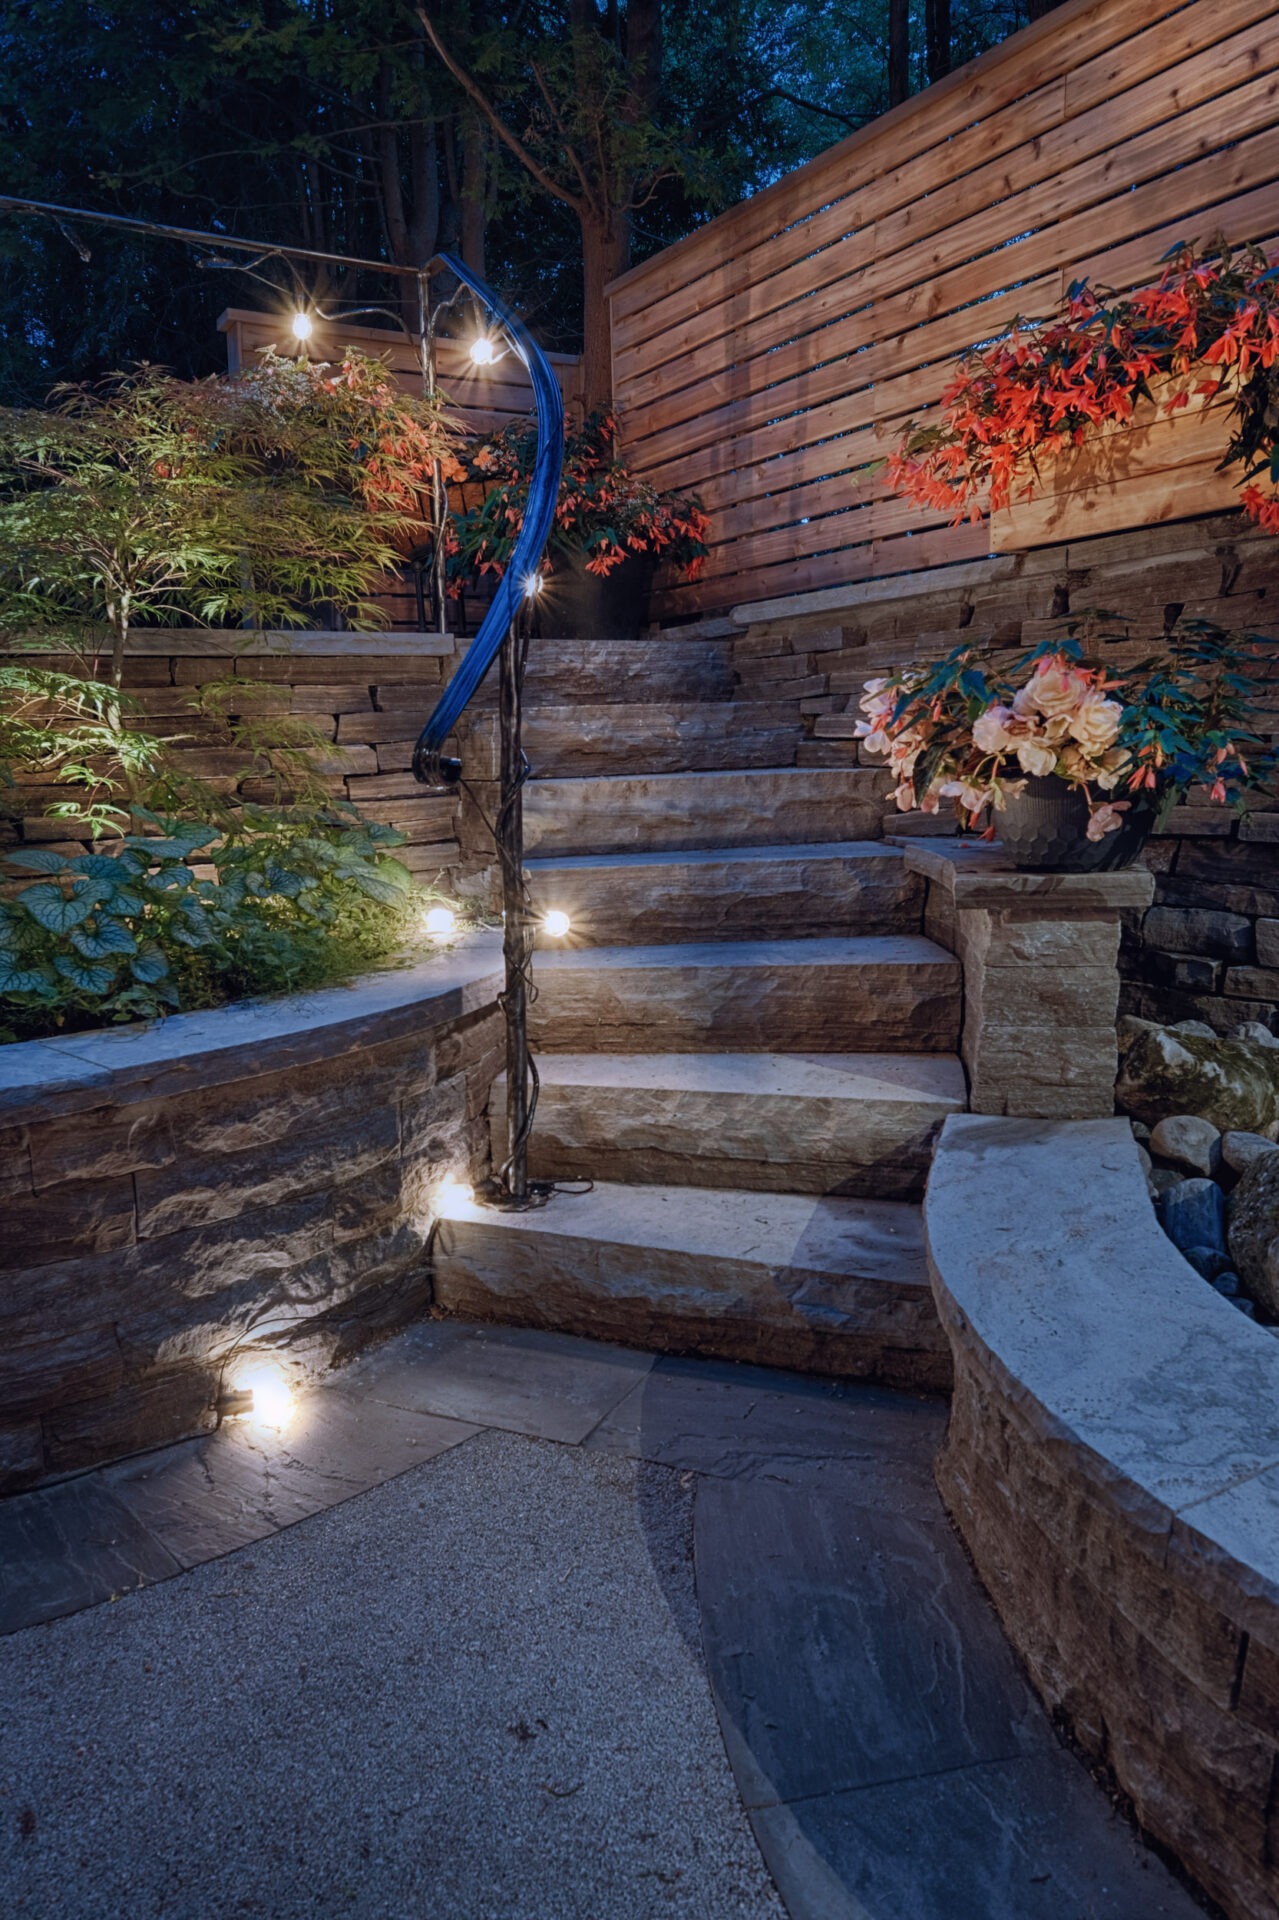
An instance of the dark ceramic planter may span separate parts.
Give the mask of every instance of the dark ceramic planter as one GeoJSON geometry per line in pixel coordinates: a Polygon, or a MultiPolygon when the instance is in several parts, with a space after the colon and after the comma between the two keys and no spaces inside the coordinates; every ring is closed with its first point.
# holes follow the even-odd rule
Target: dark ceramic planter
{"type": "Polygon", "coordinates": [[[629,639],[639,637],[648,619],[648,609],[657,562],[654,555],[631,554],[607,576],[602,578],[587,571],[582,555],[557,553],[537,611],[541,632],[558,637],[629,639]]]}
{"type": "Polygon", "coordinates": [[[1022,794],[1009,794],[996,819],[1000,842],[1018,870],[1085,873],[1111,871],[1131,866],[1140,854],[1153,825],[1154,809],[1148,804],[1134,803],[1123,817],[1121,826],[1098,841],[1089,841],[1086,834],[1089,812],[1083,793],[1055,775],[1027,778],[1022,794]]]}

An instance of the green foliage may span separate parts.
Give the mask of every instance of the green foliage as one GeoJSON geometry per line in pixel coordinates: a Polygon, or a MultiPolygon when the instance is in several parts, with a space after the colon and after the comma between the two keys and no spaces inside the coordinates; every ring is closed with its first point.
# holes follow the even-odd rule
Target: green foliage
{"type": "MultiPolygon", "coordinates": [[[[696,578],[707,555],[708,520],[695,496],[659,490],[630,471],[615,453],[615,421],[608,412],[595,412],[580,426],[567,426],[561,484],[548,547],[552,565],[558,555],[582,554],[588,571],[605,577],[631,553],[650,554],[682,568],[687,579],[696,578]]],[[[471,581],[491,572],[500,577],[510,559],[523,522],[537,447],[536,428],[519,422],[500,431],[472,453],[468,478],[489,484],[483,500],[455,518],[451,530],[450,570],[453,577],[471,581]]]]}
{"type": "Polygon", "coordinates": [[[369,600],[403,545],[423,535],[421,494],[435,456],[447,453],[451,433],[436,405],[400,394],[381,363],[349,351],[337,368],[270,357],[241,378],[185,382],[152,367],[55,391],[51,408],[0,410],[0,625],[19,635],[53,632],[84,649],[104,627],[110,635],[113,680],[118,687],[131,628],[170,619],[275,627],[305,623],[312,605],[330,603],[361,624],[381,624],[385,617],[369,600]]]}
{"type": "Polygon", "coordinates": [[[403,837],[341,808],[326,817],[247,810],[226,834],[201,823],[143,815],[148,832],[123,835],[110,853],[93,852],[69,858],[51,849],[25,848],[9,855],[10,864],[34,878],[0,905],[0,1028],[11,1040],[104,1023],[143,1019],[246,995],[304,989],[333,981],[386,957],[408,936],[418,903],[407,869],[387,854],[403,837]]]}

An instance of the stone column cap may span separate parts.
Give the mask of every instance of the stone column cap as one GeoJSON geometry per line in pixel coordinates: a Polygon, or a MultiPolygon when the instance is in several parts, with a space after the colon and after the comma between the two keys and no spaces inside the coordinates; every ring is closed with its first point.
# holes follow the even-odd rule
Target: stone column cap
{"type": "Polygon", "coordinates": [[[902,849],[907,870],[919,873],[944,889],[958,910],[970,908],[1036,910],[1055,918],[1147,907],[1154,897],[1154,876],[1142,866],[1095,874],[1022,872],[1014,867],[1000,842],[976,839],[936,838],[886,834],[886,840],[902,849]]]}

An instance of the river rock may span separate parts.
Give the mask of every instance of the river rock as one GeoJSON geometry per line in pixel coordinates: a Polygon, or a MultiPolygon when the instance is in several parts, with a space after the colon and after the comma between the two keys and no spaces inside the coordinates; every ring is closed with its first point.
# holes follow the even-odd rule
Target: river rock
{"type": "Polygon", "coordinates": [[[1131,1120],[1130,1125],[1133,1136],[1138,1145],[1144,1148],[1148,1147],[1151,1137],[1151,1128],[1143,1122],[1136,1120],[1131,1120]]]}
{"type": "Polygon", "coordinates": [[[1156,1196],[1163,1195],[1182,1183],[1185,1177],[1179,1170],[1170,1167],[1154,1166],[1147,1177],[1148,1185],[1156,1196]]]}
{"type": "Polygon", "coordinates": [[[1230,1271],[1230,1257],[1224,1250],[1200,1246],[1193,1246],[1182,1249],[1183,1257],[1205,1279],[1214,1283],[1221,1274],[1230,1271]]]}
{"type": "Polygon", "coordinates": [[[1279,1037],[1264,1023],[1257,1021],[1251,1021],[1240,1024],[1234,1031],[1234,1037],[1273,1049],[1279,1049],[1279,1037]]]}
{"type": "Polygon", "coordinates": [[[1157,1158],[1191,1175],[1199,1174],[1210,1177],[1216,1175],[1221,1159],[1221,1133],[1211,1122],[1194,1114],[1176,1114],[1162,1120],[1152,1129],[1149,1152],[1157,1158]]]}
{"type": "Polygon", "coordinates": [[[1225,1197],[1220,1187],[1208,1178],[1194,1178],[1181,1181],[1163,1194],[1159,1214],[1165,1231],[1180,1249],[1203,1248],[1225,1250],[1225,1197]]]}
{"type": "Polygon", "coordinates": [[[1274,1316],[1279,1317],[1279,1154],[1260,1155],[1240,1178],[1231,1198],[1229,1213],[1229,1245],[1234,1265],[1248,1294],[1274,1316]]]}
{"type": "Polygon", "coordinates": [[[1183,1028],[1152,1027],[1134,1038],[1122,1060],[1115,1098],[1124,1112],[1153,1126],[1166,1116],[1191,1114],[1210,1121],[1216,1129],[1263,1133],[1279,1119],[1279,1052],[1248,1041],[1228,1040],[1205,1032],[1188,1032],[1183,1028]]]}
{"type": "Polygon", "coordinates": [[[1221,1151],[1224,1165],[1237,1175],[1243,1175],[1259,1158],[1279,1152],[1279,1146],[1272,1140],[1261,1134],[1239,1131],[1228,1131],[1221,1136],[1221,1151]]]}
{"type": "Polygon", "coordinates": [[[1238,1296],[1241,1290],[1241,1284],[1238,1274],[1231,1268],[1218,1273],[1212,1282],[1213,1288],[1226,1297],[1232,1299],[1238,1296]]]}
{"type": "Polygon", "coordinates": [[[1208,1023],[1192,1019],[1188,1019],[1174,1024],[1172,1030],[1179,1033],[1208,1038],[1216,1038],[1216,1030],[1208,1023]]]}

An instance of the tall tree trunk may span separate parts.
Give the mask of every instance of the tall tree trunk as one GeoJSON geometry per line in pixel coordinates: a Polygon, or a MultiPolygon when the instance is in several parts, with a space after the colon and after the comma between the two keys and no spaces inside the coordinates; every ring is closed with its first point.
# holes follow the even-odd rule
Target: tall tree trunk
{"type": "Polygon", "coordinates": [[[479,115],[473,108],[465,108],[462,117],[462,174],[460,190],[461,212],[460,252],[464,263],[482,277],[486,277],[486,239],[488,219],[489,170],[489,136],[479,115]]]}
{"type": "Polygon", "coordinates": [[[950,71],[952,46],[951,0],[926,0],[925,19],[927,76],[930,83],[938,81],[950,71]]]}
{"type": "Polygon", "coordinates": [[[910,90],[909,0],[889,0],[888,85],[890,107],[900,104],[908,97],[910,90]]]}
{"type": "Polygon", "coordinates": [[[583,264],[583,401],[586,412],[612,405],[612,378],[610,305],[604,290],[629,264],[630,238],[627,216],[615,209],[607,216],[585,208],[580,216],[583,264]]]}

